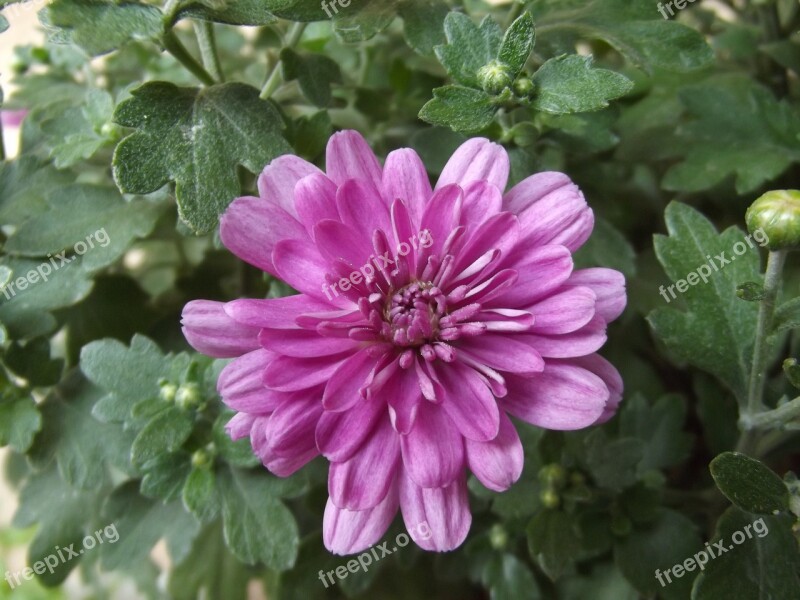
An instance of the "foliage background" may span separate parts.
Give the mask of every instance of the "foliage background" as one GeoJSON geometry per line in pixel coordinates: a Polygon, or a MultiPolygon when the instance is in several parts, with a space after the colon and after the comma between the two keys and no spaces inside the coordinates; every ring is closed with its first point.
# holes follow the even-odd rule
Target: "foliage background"
{"type": "MultiPolygon", "coordinates": [[[[0,534],[3,563],[13,548],[26,547],[29,564],[113,521],[121,539],[14,591],[0,582],[0,598],[76,597],[76,588],[58,589],[68,575],[93,597],[173,597],[240,598],[257,586],[273,598],[697,598],[800,598],[799,500],[797,412],[792,410],[794,372],[781,372],[780,361],[797,353],[798,264],[788,256],[776,319],[761,337],[767,352],[765,405],[751,402],[751,364],[759,305],[736,297],[739,284],[762,281],[764,256],[754,250],[667,306],[657,291],[743,239],[743,211],[767,189],[798,187],[800,151],[798,4],[795,0],[708,0],[687,5],[676,20],[665,21],[651,0],[542,0],[493,6],[480,1],[353,2],[331,22],[296,23],[325,18],[316,0],[122,2],[53,0],[40,15],[49,43],[14,47],[14,92],[3,107],[30,110],[21,133],[21,155],[0,165],[1,281],[9,281],[103,226],[113,240],[11,300],[0,297],[0,445],[8,446],[4,475],[20,496],[13,526],[0,534]],[[222,364],[188,353],[178,328],[180,309],[190,299],[287,294],[289,290],[236,260],[220,246],[215,231],[217,217],[234,195],[254,189],[254,174],[274,156],[290,151],[318,162],[330,132],[345,127],[361,130],[380,154],[409,144],[419,151],[434,178],[464,136],[478,133],[504,143],[511,153],[513,181],[540,170],[565,170],[581,185],[598,218],[597,230],[577,262],[618,268],[628,276],[629,309],[611,329],[605,354],[621,369],[627,389],[620,415],[604,427],[564,435],[520,426],[527,450],[524,477],[509,492],[497,496],[471,481],[474,526],[465,546],[450,555],[431,555],[410,547],[326,591],[316,573],[347,563],[322,548],[320,532],[326,469],[319,461],[288,480],[278,480],[254,465],[246,444],[231,444],[220,432],[227,419],[213,387],[222,364]],[[708,540],[724,538],[759,517],[771,531],[662,589],[653,574],[691,557],[708,540]],[[498,56],[534,81],[534,90],[488,89],[477,72],[498,56]],[[766,415],[767,427],[744,433],[737,425],[739,415],[766,415]],[[534,44],[525,9],[537,27],[534,44]]],[[[35,5],[2,0],[7,13],[35,5]]]]}

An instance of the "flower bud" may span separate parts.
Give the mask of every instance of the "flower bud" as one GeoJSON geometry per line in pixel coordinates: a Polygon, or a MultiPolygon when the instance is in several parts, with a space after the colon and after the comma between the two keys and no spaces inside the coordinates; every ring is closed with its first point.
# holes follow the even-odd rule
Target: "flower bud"
{"type": "Polygon", "coordinates": [[[560,498],[557,492],[551,489],[544,489],[540,494],[540,498],[542,503],[545,508],[554,509],[558,507],[560,503],[560,498]]]}
{"type": "Polygon", "coordinates": [[[563,467],[556,463],[551,463],[541,468],[539,472],[539,480],[549,486],[555,488],[559,488],[563,486],[566,480],[566,473],[563,467]]]}
{"type": "Polygon", "coordinates": [[[749,231],[754,234],[760,230],[768,239],[767,246],[771,251],[797,247],[800,243],[800,190],[774,190],[764,194],[749,207],[746,213],[745,218],[749,231]]]}
{"type": "Polygon", "coordinates": [[[213,465],[214,457],[214,453],[213,448],[209,447],[203,448],[197,450],[192,454],[191,461],[193,467],[198,469],[207,468],[213,465]]]}
{"type": "Polygon", "coordinates": [[[513,81],[510,73],[507,67],[498,61],[493,61],[479,69],[477,75],[479,83],[485,92],[492,95],[497,95],[503,92],[507,88],[511,86],[513,81]]]}
{"type": "Polygon", "coordinates": [[[535,87],[534,81],[527,77],[523,76],[514,80],[513,89],[515,95],[520,98],[529,98],[533,94],[535,87]]]}
{"type": "Polygon", "coordinates": [[[509,535],[501,524],[494,524],[489,531],[489,539],[492,547],[497,550],[503,550],[507,546],[509,535]]]}
{"type": "Polygon", "coordinates": [[[178,390],[178,387],[174,384],[170,382],[165,379],[159,381],[160,388],[159,393],[160,399],[170,403],[174,401],[178,390]]]}
{"type": "Polygon", "coordinates": [[[187,383],[180,386],[177,391],[175,397],[176,403],[180,408],[185,410],[199,407],[202,399],[199,387],[196,383],[187,383]]]}

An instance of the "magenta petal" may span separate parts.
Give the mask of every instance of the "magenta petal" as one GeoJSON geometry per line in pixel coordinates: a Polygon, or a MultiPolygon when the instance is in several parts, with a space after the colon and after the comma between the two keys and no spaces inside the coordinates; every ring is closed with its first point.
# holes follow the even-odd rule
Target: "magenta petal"
{"type": "Polygon", "coordinates": [[[611,363],[601,356],[597,354],[593,354],[583,357],[570,359],[568,362],[588,370],[600,377],[604,382],[609,390],[610,396],[603,412],[596,423],[599,424],[606,422],[615,414],[622,399],[624,388],[623,381],[618,371],[611,363]]]}
{"type": "Polygon", "coordinates": [[[529,306],[536,301],[556,291],[562,284],[568,280],[573,268],[573,260],[570,252],[566,247],[558,245],[548,245],[529,249],[513,263],[502,262],[504,267],[512,268],[518,272],[518,279],[515,285],[504,293],[502,297],[494,301],[492,305],[511,307],[529,306]]]}
{"type": "Polygon", "coordinates": [[[400,457],[399,435],[392,429],[388,419],[384,417],[356,454],[345,462],[332,463],[329,471],[328,486],[330,498],[337,507],[353,510],[362,510],[374,507],[385,497],[395,479],[400,457]]]}
{"type": "Polygon", "coordinates": [[[242,197],[233,201],[222,216],[220,222],[220,236],[224,245],[239,258],[271,274],[276,275],[275,267],[272,261],[272,253],[276,243],[287,239],[308,240],[308,236],[302,224],[277,204],[253,197],[242,197]]]}
{"type": "Polygon", "coordinates": [[[406,434],[413,428],[416,421],[422,398],[422,391],[419,377],[416,370],[408,369],[396,369],[383,388],[377,393],[382,397],[386,397],[388,402],[390,419],[395,431],[401,434],[406,434]]]}
{"type": "Polygon", "coordinates": [[[360,133],[352,130],[346,130],[334,134],[328,142],[326,154],[326,171],[331,180],[338,185],[342,185],[346,181],[352,179],[358,179],[369,182],[377,189],[381,189],[382,181],[382,170],[380,164],[366,141],[360,133]]]}
{"type": "Polygon", "coordinates": [[[543,428],[559,430],[574,430],[584,428],[596,422],[603,412],[610,395],[608,388],[602,379],[586,369],[566,363],[548,363],[543,373],[531,378],[523,378],[511,375],[507,377],[508,395],[500,401],[503,407],[511,414],[529,423],[543,428]]]}
{"type": "Polygon", "coordinates": [[[307,439],[299,438],[296,445],[291,452],[283,453],[276,453],[268,442],[267,431],[272,417],[261,417],[255,420],[251,433],[251,443],[254,451],[268,470],[279,477],[287,477],[293,474],[312,460],[319,454],[314,444],[307,439]]]}
{"type": "Polygon", "coordinates": [[[276,455],[285,457],[299,455],[306,451],[309,446],[314,446],[313,439],[316,425],[322,413],[322,409],[318,393],[310,391],[303,391],[285,395],[285,400],[274,412],[270,417],[266,427],[265,433],[270,450],[276,455]]]}
{"type": "Polygon", "coordinates": [[[466,480],[463,475],[444,488],[423,488],[416,485],[407,474],[403,474],[400,479],[400,505],[406,527],[411,537],[417,545],[426,550],[443,552],[453,550],[462,544],[468,534],[472,521],[467,490],[466,480]]]}
{"type": "Polygon", "coordinates": [[[394,482],[389,491],[378,505],[370,509],[355,511],[339,508],[329,499],[324,512],[323,537],[325,547],[334,554],[343,555],[361,552],[376,543],[385,533],[395,516],[399,503],[397,487],[397,482],[394,482]]]}
{"type": "Polygon", "coordinates": [[[399,199],[403,201],[407,207],[412,222],[416,228],[420,227],[422,215],[426,205],[433,193],[427,173],[421,160],[415,151],[407,148],[392,151],[386,158],[383,173],[383,185],[385,195],[390,204],[399,199]]]}
{"type": "Polygon", "coordinates": [[[460,187],[456,185],[449,185],[436,190],[426,207],[422,219],[422,230],[429,230],[432,242],[430,247],[420,251],[423,256],[440,253],[447,238],[458,225],[460,220],[462,199],[463,195],[460,187]]]}
{"type": "Polygon", "coordinates": [[[469,468],[486,488],[499,492],[505,491],[518,480],[522,472],[524,459],[523,447],[516,429],[505,413],[501,413],[499,434],[495,439],[487,442],[478,442],[466,439],[466,455],[469,468]]]}
{"type": "Polygon", "coordinates": [[[225,312],[233,319],[239,323],[257,328],[293,329],[297,327],[296,320],[299,315],[330,310],[332,305],[304,295],[295,295],[280,298],[268,299],[241,299],[232,301],[225,304],[225,312]]]}
{"type": "Polygon", "coordinates": [[[313,174],[321,174],[320,170],[312,164],[294,155],[284,155],[273,160],[263,171],[258,179],[258,189],[261,199],[275,203],[293,216],[297,216],[294,199],[295,186],[303,178],[313,174]]]}
{"type": "MultiPolygon", "coordinates": [[[[264,376],[264,382],[267,387],[280,391],[294,391],[303,390],[326,382],[333,374],[346,356],[339,355],[305,358],[280,356],[271,362],[268,366],[264,376]]],[[[319,399],[321,407],[321,395],[319,399]]]]}
{"type": "Polygon", "coordinates": [[[316,444],[322,454],[329,460],[333,462],[343,462],[353,456],[360,448],[373,429],[380,417],[386,414],[385,402],[376,398],[369,398],[342,412],[325,411],[320,418],[315,432],[316,444]]]}
{"type": "Polygon", "coordinates": [[[225,428],[228,434],[233,441],[236,441],[250,435],[254,423],[257,417],[256,415],[245,413],[238,413],[231,418],[226,425],[225,428]]]}
{"type": "Polygon", "coordinates": [[[514,336],[505,335],[489,334],[471,338],[461,338],[456,346],[459,353],[465,353],[478,362],[499,371],[503,371],[523,375],[531,375],[541,372],[544,368],[544,361],[539,353],[533,346],[518,339],[514,336]]]}
{"type": "Polygon", "coordinates": [[[391,231],[391,224],[388,205],[384,201],[379,191],[369,183],[361,180],[349,180],[339,187],[336,198],[337,209],[343,223],[351,227],[356,231],[371,238],[372,233],[377,229],[391,231]]]}
{"type": "Polygon", "coordinates": [[[313,227],[320,221],[324,219],[340,219],[336,203],[336,195],[337,187],[328,177],[321,173],[316,173],[308,176],[299,181],[294,191],[294,204],[298,220],[302,223],[309,235],[313,235],[313,227]]]}
{"type": "Polygon", "coordinates": [[[542,172],[530,176],[513,187],[504,197],[504,209],[519,215],[534,204],[555,191],[568,188],[573,185],[571,180],[566,174],[558,172],[542,172]]]}
{"type": "Polygon", "coordinates": [[[344,299],[327,291],[326,276],[329,272],[329,264],[322,257],[316,247],[309,243],[295,240],[285,240],[276,244],[273,254],[273,258],[278,276],[295,289],[316,299],[340,306],[344,299]]]}
{"type": "Polygon", "coordinates": [[[301,358],[326,356],[338,354],[357,349],[359,343],[344,337],[323,337],[317,331],[300,329],[265,329],[259,333],[259,342],[265,348],[278,354],[301,358]]]}
{"type": "Polygon", "coordinates": [[[322,401],[324,408],[329,411],[341,411],[349,409],[359,400],[365,401],[361,391],[371,380],[371,373],[379,361],[371,354],[369,347],[354,354],[341,363],[326,385],[322,401]]]}
{"type": "Polygon", "coordinates": [[[516,245],[519,235],[519,224],[516,216],[511,213],[505,212],[493,216],[487,219],[480,228],[476,229],[459,254],[459,258],[454,269],[457,273],[471,264],[489,250],[496,249],[503,255],[507,254],[516,245]]]}
{"type": "Polygon", "coordinates": [[[370,258],[375,249],[371,244],[371,232],[356,229],[339,221],[329,220],[323,220],[314,227],[314,236],[321,255],[331,264],[337,261],[343,261],[356,271],[370,262],[370,258]]]}
{"type": "Polygon", "coordinates": [[[579,330],[563,335],[545,335],[523,334],[518,338],[530,344],[545,358],[567,358],[588,355],[600,349],[607,340],[605,320],[597,316],[579,330]]]}
{"type": "Polygon", "coordinates": [[[408,435],[401,436],[401,446],[404,465],[409,476],[416,485],[426,488],[445,487],[463,473],[465,463],[463,438],[441,406],[425,401],[419,407],[419,416],[408,435]]]}
{"type": "Polygon", "coordinates": [[[494,185],[485,181],[476,181],[467,185],[464,189],[464,195],[461,224],[471,228],[476,229],[488,219],[499,213],[502,208],[502,192],[494,185]]]}
{"type": "Polygon", "coordinates": [[[534,315],[533,333],[549,335],[570,333],[579,329],[585,325],[594,317],[596,297],[594,292],[588,287],[577,286],[575,287],[568,287],[543,300],[539,301],[529,309],[534,315]]]}
{"type": "Polygon", "coordinates": [[[217,388],[225,404],[231,409],[242,412],[260,414],[272,413],[285,398],[285,394],[267,389],[263,384],[263,377],[267,364],[274,359],[275,355],[263,349],[259,349],[244,355],[234,360],[223,369],[218,379],[217,388]]]}
{"type": "Polygon", "coordinates": [[[453,183],[458,184],[463,188],[468,184],[475,181],[485,181],[495,186],[500,190],[504,190],[507,183],[510,166],[507,152],[503,147],[484,138],[474,138],[467,141],[458,148],[446,164],[436,185],[436,190],[453,183]]]}
{"type": "Polygon", "coordinates": [[[464,437],[478,441],[487,441],[495,438],[499,429],[499,410],[495,399],[491,391],[474,369],[457,361],[443,366],[437,365],[436,372],[443,387],[445,396],[442,405],[445,410],[464,437]]]}
{"type": "Polygon", "coordinates": [[[624,275],[616,270],[604,268],[592,268],[575,271],[569,278],[567,285],[574,286],[583,286],[592,289],[596,296],[596,313],[607,322],[613,321],[622,313],[626,305],[627,300],[624,275]]]}
{"type": "Polygon", "coordinates": [[[188,303],[184,308],[182,314],[182,330],[186,339],[193,348],[202,353],[217,358],[229,358],[241,356],[258,348],[258,329],[237,323],[227,315],[224,309],[224,303],[204,300],[195,300],[188,303]]]}

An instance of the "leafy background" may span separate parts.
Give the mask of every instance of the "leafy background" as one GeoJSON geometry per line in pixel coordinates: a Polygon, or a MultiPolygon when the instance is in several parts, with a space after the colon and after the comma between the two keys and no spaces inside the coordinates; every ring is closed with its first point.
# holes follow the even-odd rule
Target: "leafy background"
{"type": "MultiPolygon", "coordinates": [[[[112,597],[193,598],[398,598],[787,599],[800,598],[798,446],[795,363],[779,364],[798,354],[798,266],[789,255],[774,322],[756,326],[761,297],[764,250],[754,249],[668,305],[657,291],[744,239],[744,209],[765,190],[800,187],[799,6],[795,0],[736,0],[689,3],[676,19],[664,20],[651,0],[536,0],[528,3],[436,0],[354,1],[328,21],[316,0],[156,1],[55,0],[45,3],[0,0],[5,15],[37,10],[47,43],[13,44],[13,93],[5,95],[4,108],[30,110],[21,129],[19,156],[0,163],[0,283],[6,283],[103,226],[112,240],[10,300],[0,297],[0,445],[6,446],[3,474],[19,498],[12,524],[0,530],[0,562],[19,568],[53,552],[112,522],[121,538],[13,591],[0,582],[0,598],[112,597]],[[503,142],[512,156],[512,183],[538,170],[565,170],[582,186],[598,218],[595,234],[576,259],[580,265],[614,266],[628,278],[629,309],[611,328],[605,354],[621,369],[627,390],[619,416],[603,427],[567,434],[518,425],[527,450],[523,477],[510,491],[498,495],[470,481],[474,528],[462,549],[443,556],[409,547],[326,590],[316,574],[347,563],[323,550],[320,528],[326,493],[324,464],[317,462],[284,481],[258,468],[245,443],[231,443],[222,432],[229,417],[214,392],[222,363],[189,352],[178,328],[180,309],[190,299],[286,295],[291,290],[234,259],[218,242],[217,218],[234,196],[254,191],[254,175],[275,156],[289,152],[320,162],[328,135],[340,128],[358,128],[381,155],[401,145],[417,148],[434,178],[454,148],[472,134],[503,142]],[[770,530],[662,589],[654,575],[761,517],[770,530]],[[753,343],[764,346],[764,405],[752,398],[753,343]]],[[[19,21],[13,18],[11,31],[0,34],[5,53],[19,21]]],[[[397,521],[385,539],[403,531],[397,521]]]]}

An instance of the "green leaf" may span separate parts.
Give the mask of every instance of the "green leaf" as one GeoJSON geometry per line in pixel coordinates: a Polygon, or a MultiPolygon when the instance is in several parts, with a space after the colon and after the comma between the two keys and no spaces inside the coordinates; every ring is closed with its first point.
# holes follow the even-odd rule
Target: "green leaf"
{"type": "Polygon", "coordinates": [[[702,542],[692,521],[682,514],[668,509],[663,509],[657,520],[646,527],[636,530],[616,544],[614,550],[615,562],[628,581],[632,583],[642,595],[653,596],[657,593],[666,600],[683,600],[688,597],[689,590],[696,572],[687,573],[681,578],[673,578],[672,583],[662,588],[655,576],[656,569],[663,571],[677,564],[681,564],[702,548],[702,542]]]}
{"type": "Polygon", "coordinates": [[[47,205],[45,199],[50,192],[72,182],[73,177],[66,173],[57,170],[50,165],[45,165],[38,159],[32,156],[23,156],[16,160],[0,163],[0,222],[17,225],[33,215],[37,215],[46,210],[47,205]]]}
{"type": "Polygon", "coordinates": [[[485,92],[461,86],[450,85],[434,89],[434,98],[426,103],[422,108],[419,114],[420,118],[434,125],[446,126],[458,132],[473,133],[488,127],[493,121],[497,108],[485,92]]]}
{"type": "Polygon", "coordinates": [[[480,87],[477,76],[479,70],[497,57],[502,41],[502,33],[499,26],[489,15],[484,19],[479,27],[475,25],[469,16],[458,12],[450,12],[445,19],[444,24],[445,33],[448,44],[435,47],[436,56],[453,79],[466,86],[476,88],[480,87]]]}
{"type": "Polygon", "coordinates": [[[555,580],[562,576],[571,567],[576,556],[580,550],[580,540],[575,525],[575,520],[568,514],[561,511],[548,509],[540,512],[532,519],[527,528],[528,545],[531,556],[550,579],[555,580]]]}
{"type": "Polygon", "coordinates": [[[779,599],[796,597],[800,584],[800,553],[797,542],[792,532],[792,518],[786,515],[755,517],[732,507],[718,520],[716,538],[723,541],[726,551],[723,555],[717,548],[715,558],[709,562],[704,572],[697,578],[692,594],[692,600],[721,600],[727,598],[772,598],[779,599]]]}
{"type": "Polygon", "coordinates": [[[677,465],[688,457],[692,446],[693,437],[684,431],[686,416],[686,404],[679,395],[665,395],[650,406],[642,395],[638,394],[625,402],[620,413],[620,435],[634,437],[643,441],[643,456],[638,466],[639,474],[652,469],[662,469],[677,465]]]}
{"type": "Polygon", "coordinates": [[[533,19],[529,12],[525,12],[513,22],[505,33],[498,55],[499,60],[510,67],[512,76],[516,77],[523,69],[534,47],[535,39],[535,32],[533,19]]]}
{"type": "Polygon", "coordinates": [[[484,585],[489,588],[491,600],[516,600],[522,598],[529,600],[538,600],[541,596],[539,587],[529,568],[513,554],[494,554],[483,571],[482,580],[484,585]]]}
{"type": "Polygon", "coordinates": [[[319,107],[325,107],[329,105],[331,100],[331,85],[335,83],[342,83],[341,71],[338,64],[327,56],[314,54],[305,57],[301,56],[288,47],[280,53],[285,81],[289,81],[297,79],[304,95],[314,104],[319,107]]]}
{"type": "Polygon", "coordinates": [[[329,0],[326,5],[334,11],[338,5],[339,9],[334,15],[334,31],[341,40],[346,43],[356,43],[365,41],[370,39],[390,25],[396,16],[397,8],[394,2],[367,0],[353,0],[345,7],[340,0],[329,0]]]}
{"type": "Polygon", "coordinates": [[[433,55],[435,47],[446,42],[444,31],[444,20],[450,11],[447,3],[442,0],[405,0],[399,4],[399,13],[403,20],[405,37],[410,47],[420,54],[425,55],[433,55]]]}
{"type": "Polygon", "coordinates": [[[298,527],[290,511],[275,496],[275,487],[265,474],[258,475],[236,470],[222,472],[220,480],[223,499],[222,511],[224,524],[225,540],[232,552],[242,561],[251,565],[261,562],[274,569],[285,570],[293,566],[297,556],[299,541],[298,527]]]}
{"type": "Polygon", "coordinates": [[[14,341],[8,348],[3,361],[5,365],[18,376],[24,379],[33,387],[47,387],[57,384],[60,379],[64,366],[64,360],[59,358],[51,358],[50,340],[41,336],[29,341],[23,345],[14,341]]]}
{"type": "Polygon", "coordinates": [[[735,174],[736,190],[741,194],[752,192],[779,176],[792,164],[800,161],[798,138],[800,134],[800,115],[795,107],[785,101],[777,101],[771,91],[747,76],[733,75],[682,89],[679,97],[689,113],[690,121],[680,128],[679,140],[684,146],[684,161],[670,168],[664,177],[663,186],[668,190],[694,192],[709,189],[735,174]]]}
{"type": "Polygon", "coordinates": [[[159,501],[152,501],[138,495],[138,482],[131,481],[121,485],[109,496],[102,509],[103,517],[107,523],[115,525],[120,538],[114,544],[104,544],[101,548],[101,561],[104,569],[110,570],[139,563],[147,560],[152,549],[160,539],[166,539],[171,558],[176,561],[182,561],[190,551],[192,542],[199,532],[200,524],[184,510],[180,502],[165,504],[159,501]]]}
{"type": "Polygon", "coordinates": [[[787,301],[779,306],[775,312],[773,320],[773,331],[782,331],[799,328],[800,326],[800,296],[787,301]]]}
{"type": "Polygon", "coordinates": [[[117,340],[100,340],[87,345],[81,352],[80,366],[87,378],[108,392],[94,408],[93,415],[104,422],[121,422],[127,419],[134,405],[141,400],[158,397],[159,391],[158,381],[169,373],[169,366],[163,354],[155,343],[141,335],[135,335],[132,340],[129,348],[117,340]]]}
{"type": "Polygon", "coordinates": [[[634,484],[637,480],[638,468],[645,456],[645,443],[638,439],[629,437],[611,438],[602,430],[598,429],[587,435],[584,441],[586,464],[597,484],[602,487],[617,491],[634,484]]]}
{"type": "Polygon", "coordinates": [[[724,452],[711,461],[709,468],[717,486],[730,501],[742,510],[755,514],[771,514],[789,509],[789,491],[783,481],[771,470],[759,461],[737,452],[724,452]]]}
{"type": "Polygon", "coordinates": [[[73,184],[52,192],[47,199],[49,210],[41,215],[27,220],[9,238],[5,246],[6,252],[14,256],[39,257],[56,256],[64,250],[70,257],[83,250],[82,268],[94,270],[107,266],[121,257],[135,239],[147,236],[166,207],[164,201],[143,199],[127,202],[114,187],[83,184],[73,184]]]}
{"type": "Polygon", "coordinates": [[[154,192],[170,181],[175,181],[179,213],[184,222],[197,232],[207,232],[214,228],[220,215],[231,201],[242,192],[235,167],[242,165],[255,175],[274,158],[291,150],[281,134],[283,126],[279,115],[271,102],[259,99],[258,90],[242,83],[229,83],[202,89],[178,87],[167,82],[152,82],[143,85],[132,92],[132,97],[117,106],[114,117],[118,124],[139,130],[121,141],[115,152],[113,164],[115,179],[122,192],[144,194],[154,192]]]}
{"type": "Polygon", "coordinates": [[[218,514],[220,510],[220,493],[217,486],[214,471],[208,468],[196,467],[191,472],[186,480],[182,495],[184,506],[200,521],[206,523],[211,522],[218,514]]]}
{"type": "Polygon", "coordinates": [[[175,406],[167,406],[153,417],[139,433],[133,443],[131,451],[131,459],[134,464],[141,466],[165,453],[172,453],[181,448],[193,431],[194,425],[194,419],[192,414],[175,406]]]}
{"type": "Polygon", "coordinates": [[[662,295],[670,302],[680,299],[685,301],[686,311],[666,307],[657,309],[648,315],[648,320],[658,337],[680,362],[687,362],[718,377],[742,400],[745,394],[756,315],[758,308],[754,303],[744,302],[735,295],[739,282],[760,279],[758,253],[753,249],[738,257],[732,250],[735,243],[743,242],[745,235],[739,228],[731,227],[719,234],[711,223],[699,212],[684,204],[673,202],[666,208],[665,217],[670,236],[655,235],[656,253],[669,278],[677,283],[664,288],[662,295]],[[689,285],[688,278],[701,270],[707,272],[706,283],[694,276],[695,285],[689,285]],[[681,281],[686,291],[682,295],[677,287],[681,281]],[[724,259],[731,263],[718,265],[724,259]]]}
{"type": "Polygon", "coordinates": [[[192,18],[233,25],[256,26],[262,26],[274,23],[278,19],[269,9],[269,3],[262,0],[207,1],[202,1],[183,4],[178,14],[178,18],[192,18]]]}
{"type": "Polygon", "coordinates": [[[159,499],[165,502],[170,502],[181,497],[185,483],[191,471],[191,458],[187,452],[176,452],[171,454],[165,454],[158,457],[146,466],[140,487],[142,495],[154,499],[159,499]]]}
{"type": "Polygon", "coordinates": [[[25,452],[30,446],[36,434],[42,427],[42,421],[41,416],[34,401],[28,397],[0,401],[0,446],[10,446],[19,453],[25,452]]]}
{"type": "Polygon", "coordinates": [[[41,467],[55,460],[62,476],[67,483],[79,489],[97,489],[108,480],[107,472],[109,464],[130,473],[129,456],[132,437],[117,426],[100,423],[91,416],[92,408],[102,393],[83,378],[74,370],[45,400],[39,407],[42,417],[43,425],[30,451],[31,459],[41,467]]]}
{"type": "Polygon", "coordinates": [[[633,277],[636,273],[636,254],[630,243],[623,234],[605,219],[596,216],[594,229],[590,238],[574,255],[575,268],[587,268],[601,266],[618,270],[628,277],[633,277]]]}
{"type": "Polygon", "coordinates": [[[100,0],[55,0],[48,5],[45,14],[45,24],[62,30],[68,40],[84,49],[92,57],[110,52],[133,40],[154,39],[161,35],[163,28],[161,12],[157,8],[133,2],[111,2],[100,0]]]}
{"type": "Polygon", "coordinates": [[[633,88],[633,83],[626,77],[613,71],[592,67],[593,58],[576,55],[565,55],[547,61],[534,73],[535,95],[531,105],[537,110],[557,114],[593,111],[606,107],[610,101],[625,95],[633,88]]]}

